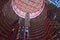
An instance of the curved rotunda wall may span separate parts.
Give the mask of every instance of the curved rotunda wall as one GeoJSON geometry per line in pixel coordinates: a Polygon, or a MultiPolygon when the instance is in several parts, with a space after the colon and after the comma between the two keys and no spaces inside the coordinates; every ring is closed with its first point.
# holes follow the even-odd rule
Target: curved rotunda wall
{"type": "MultiPolygon", "coordinates": [[[[6,15],[7,17],[4,16],[4,15],[2,16],[2,15],[0,15],[0,29],[1,31],[0,31],[0,40],[9,40],[9,39],[12,40],[16,38],[13,38],[16,35],[15,33],[13,34],[13,33],[10,34],[11,30],[12,30],[12,27],[17,27],[18,25],[17,25],[18,23],[15,24],[15,23],[14,23],[14,25],[11,25],[13,23],[12,21],[14,21],[15,22],[16,21],[16,17],[18,17],[15,14],[13,10],[11,10],[12,8],[10,8],[11,5],[9,4],[9,2],[6,5],[8,4],[9,6],[7,6],[8,8],[5,8],[3,9],[4,10],[4,9],[9,9],[4,11],[6,11],[6,14],[8,14],[8,15],[6,15]],[[13,13],[10,13],[10,11],[13,11],[13,13]],[[11,20],[10,22],[9,20],[11,20]],[[9,36],[8,38],[7,36],[9,36]],[[8,20],[8,19],[10,19],[8,20]],[[8,25],[8,24],[10,24],[8,25]],[[14,13],[14,14],[13,13],[14,13]],[[11,15],[12,15],[12,16],[11,15]],[[4,17],[3,16],[4,16],[4,17]],[[10,17],[9,17],[10,16],[10,17]],[[7,18],[8,17],[8,18],[7,18]],[[15,21],[14,20],[15,20],[15,21]],[[12,22],[12,23],[11,23],[12,22]],[[11,23],[11,24],[10,23],[11,23]],[[8,31],[9,31],[9,32],[8,31]]],[[[40,28],[39,27],[40,27],[40,23],[41,21],[40,20],[41,20],[41,18],[43,18],[44,19],[45,16],[41,16],[42,14],[40,16],[42,17],[40,17],[38,16],[38,19],[35,18],[31,20],[31,28],[30,29],[34,29],[34,30],[30,30],[30,33],[33,33],[31,31],[33,31],[37,33],[37,32],[40,32],[40,28]],[[35,31],[36,29],[39,30],[39,31],[37,31],[37,32],[35,31]],[[36,22],[35,21],[37,20],[38,21],[38,23],[36,22]],[[37,28],[35,29],[35,28],[37,28]],[[37,23],[37,24],[36,24],[37,23]],[[37,27],[38,26],[38,27],[37,27]]],[[[56,28],[54,29],[53,27],[52,29],[50,28],[49,29],[51,29],[50,31],[52,32],[50,33],[51,39],[47,39],[50,38],[48,34],[48,38],[46,39],[46,40],[59,40],[59,39],[57,39],[57,37],[56,37],[58,35],[56,34],[57,32],[55,32],[55,30],[58,31],[58,29],[59,29],[60,32],[60,23],[59,24],[57,24],[57,22],[53,20],[50,24],[51,24],[49,27],[51,26],[54,27],[54,26],[52,26],[53,24],[56,25],[56,24],[59,25],[59,28],[58,28],[58,26],[55,26],[56,28]],[[56,24],[55,23],[56,22],[56,24]]],[[[34,38],[35,40],[41,40],[40,37],[41,36],[40,33],[37,34],[38,36],[36,36],[36,37],[39,37],[39,39],[35,39],[35,37],[34,38]]],[[[45,24],[46,25],[46,22],[48,22],[47,19],[45,19],[46,21],[44,22],[45,24]]],[[[44,13],[43,14],[45,15],[44,13],[46,12],[46,10],[45,11],[43,9],[44,13]]],[[[3,13],[2,14],[4,14],[5,12],[3,11],[3,13]]],[[[6,7],[6,6],[3,6],[3,7],[6,7]]],[[[32,38],[32,35],[31,35],[31,38],[32,38]]],[[[47,27],[47,29],[49,28],[46,26],[47,27]]],[[[35,36],[35,34],[33,36],[35,36]]],[[[51,5],[49,6],[50,7],[51,5]]],[[[42,21],[44,21],[42,20],[42,21]]],[[[49,32],[49,30],[48,31],[49,32]]],[[[15,32],[13,31],[13,32],[15,32]]],[[[16,32],[16,33],[18,33],[16,32]]],[[[4,3],[4,2],[3,3],[4,3]]],[[[52,8],[52,7],[51,7],[52,8]]],[[[47,8],[46,8],[47,9],[47,8]]],[[[54,8],[55,9],[55,8],[54,8]]],[[[49,12],[48,12],[49,13],[49,12]]],[[[49,18],[50,19],[50,18],[49,18]]],[[[53,18],[52,18],[53,19],[53,18]]],[[[45,26],[44,26],[45,27],[45,26]]],[[[43,32],[43,31],[42,31],[43,32]]],[[[47,35],[47,34],[46,35],[47,35]]],[[[45,37],[45,36],[44,37],[45,37]]]]}
{"type": "Polygon", "coordinates": [[[25,18],[25,14],[28,13],[30,14],[30,19],[37,17],[39,15],[40,15],[44,8],[45,4],[44,5],[44,0],[12,0],[12,4],[11,2],[12,6],[12,7],[16,14],[20,17],[25,18]]]}

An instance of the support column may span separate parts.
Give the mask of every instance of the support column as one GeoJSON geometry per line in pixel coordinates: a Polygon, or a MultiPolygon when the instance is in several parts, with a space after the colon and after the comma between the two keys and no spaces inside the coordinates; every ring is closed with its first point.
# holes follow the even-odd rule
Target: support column
{"type": "Polygon", "coordinates": [[[29,13],[26,13],[25,18],[25,40],[28,40],[29,38],[29,33],[30,21],[30,17],[29,13]]]}

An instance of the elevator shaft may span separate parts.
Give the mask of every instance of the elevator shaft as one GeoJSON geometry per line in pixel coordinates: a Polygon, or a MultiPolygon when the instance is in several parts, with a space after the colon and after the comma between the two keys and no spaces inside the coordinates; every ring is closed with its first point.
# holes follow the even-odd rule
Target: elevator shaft
{"type": "Polygon", "coordinates": [[[29,40],[29,33],[30,21],[30,17],[29,13],[26,13],[25,18],[25,40],[29,40]]]}

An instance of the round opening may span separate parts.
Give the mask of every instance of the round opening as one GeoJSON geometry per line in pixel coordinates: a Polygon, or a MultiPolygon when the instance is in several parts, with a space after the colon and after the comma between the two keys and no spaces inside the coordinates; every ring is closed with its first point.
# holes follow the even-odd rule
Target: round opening
{"type": "Polygon", "coordinates": [[[34,18],[38,16],[40,13],[41,15],[42,10],[43,12],[44,6],[44,0],[12,0],[12,5],[13,9],[17,15],[23,18],[25,18],[25,14],[28,12],[30,14],[30,18],[34,18]]]}

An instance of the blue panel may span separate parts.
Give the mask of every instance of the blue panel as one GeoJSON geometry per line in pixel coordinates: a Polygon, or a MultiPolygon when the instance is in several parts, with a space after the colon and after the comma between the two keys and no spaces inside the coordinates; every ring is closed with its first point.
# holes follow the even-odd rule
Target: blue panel
{"type": "Polygon", "coordinates": [[[60,0],[49,0],[50,2],[58,7],[60,7],[60,0]]]}

